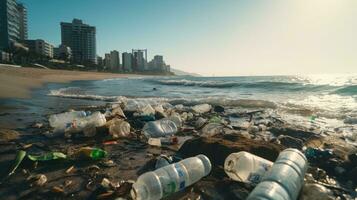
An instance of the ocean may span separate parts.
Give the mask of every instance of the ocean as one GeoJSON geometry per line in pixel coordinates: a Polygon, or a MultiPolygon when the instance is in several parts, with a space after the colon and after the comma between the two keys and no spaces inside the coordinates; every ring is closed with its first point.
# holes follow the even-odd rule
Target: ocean
{"type": "Polygon", "coordinates": [[[288,121],[305,124],[314,119],[315,123],[325,129],[333,128],[346,125],[346,119],[357,117],[357,75],[314,75],[312,76],[258,76],[236,77],[193,77],[189,76],[155,77],[136,77],[89,81],[75,81],[70,83],[48,84],[41,88],[34,90],[32,99],[19,99],[1,100],[1,105],[6,109],[0,116],[2,123],[14,124],[14,126],[25,125],[30,122],[28,118],[32,120],[45,120],[50,114],[82,106],[103,105],[109,102],[115,102],[125,99],[135,98],[141,101],[156,102],[154,103],[167,102],[175,104],[193,105],[203,103],[208,103],[214,105],[220,105],[231,108],[251,110],[262,109],[268,109],[278,114],[288,121]]]}

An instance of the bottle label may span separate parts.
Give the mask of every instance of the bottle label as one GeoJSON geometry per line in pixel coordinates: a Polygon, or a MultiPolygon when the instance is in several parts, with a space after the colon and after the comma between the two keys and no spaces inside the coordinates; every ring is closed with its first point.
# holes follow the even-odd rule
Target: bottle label
{"type": "Polygon", "coordinates": [[[185,188],[186,187],[185,178],[186,180],[185,173],[182,168],[181,165],[177,164],[175,164],[175,167],[178,173],[179,180],[178,181],[179,185],[177,186],[179,186],[178,190],[181,190],[185,188]]]}

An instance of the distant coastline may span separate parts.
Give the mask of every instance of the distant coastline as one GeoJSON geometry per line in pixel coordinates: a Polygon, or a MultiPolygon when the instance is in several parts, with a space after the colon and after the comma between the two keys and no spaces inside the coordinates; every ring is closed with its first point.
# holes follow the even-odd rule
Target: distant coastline
{"type": "Polygon", "coordinates": [[[31,98],[31,90],[35,88],[41,87],[43,84],[52,82],[55,83],[62,83],[69,82],[77,80],[97,80],[113,78],[120,78],[136,76],[144,76],[140,74],[128,74],[108,73],[100,72],[78,71],[60,70],[46,69],[19,67],[9,65],[5,65],[1,64],[0,67],[0,98],[31,98]]]}

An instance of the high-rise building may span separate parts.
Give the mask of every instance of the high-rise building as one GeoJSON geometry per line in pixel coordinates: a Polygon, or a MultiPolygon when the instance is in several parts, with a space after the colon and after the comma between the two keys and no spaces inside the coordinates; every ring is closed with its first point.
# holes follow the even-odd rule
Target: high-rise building
{"type": "Polygon", "coordinates": [[[87,24],[83,24],[82,20],[77,19],[73,19],[72,23],[61,22],[61,34],[62,44],[71,47],[72,53],[73,61],[79,63],[83,63],[87,62],[96,63],[96,28],[87,24]]]}
{"type": "Polygon", "coordinates": [[[110,54],[106,53],[105,56],[104,61],[104,65],[107,70],[111,68],[110,61],[110,54]]]}
{"type": "Polygon", "coordinates": [[[143,71],[147,70],[147,50],[145,49],[132,49],[133,58],[134,62],[134,64],[133,66],[135,71],[143,71]]]}
{"type": "Polygon", "coordinates": [[[26,40],[25,43],[27,47],[28,47],[30,51],[35,52],[38,54],[51,58],[53,58],[54,53],[53,50],[53,45],[43,40],[39,39],[35,40],[26,40]]]}
{"type": "Polygon", "coordinates": [[[131,53],[124,52],[123,54],[122,52],[122,65],[123,71],[128,72],[132,72],[133,70],[133,57],[131,53]]]}
{"type": "Polygon", "coordinates": [[[170,67],[167,65],[165,63],[162,55],[155,55],[154,57],[149,63],[150,70],[155,71],[165,72],[169,72],[170,71],[170,67]]]}
{"type": "Polygon", "coordinates": [[[17,8],[17,4],[16,0],[0,0],[0,49],[6,49],[10,48],[12,44],[17,42],[20,38],[20,32],[19,13],[17,8]]]}
{"type": "Polygon", "coordinates": [[[72,56],[72,52],[70,48],[71,47],[69,47],[65,45],[61,44],[62,45],[57,46],[59,47],[53,48],[53,52],[54,58],[64,60],[70,60],[72,56]]]}
{"type": "Polygon", "coordinates": [[[118,51],[114,50],[110,52],[110,69],[113,71],[120,71],[120,58],[119,54],[120,55],[118,51]]]}
{"type": "Polygon", "coordinates": [[[22,42],[23,41],[28,39],[28,34],[27,17],[27,11],[26,7],[22,4],[20,3],[21,4],[17,4],[17,8],[19,15],[19,38],[22,42]]]}

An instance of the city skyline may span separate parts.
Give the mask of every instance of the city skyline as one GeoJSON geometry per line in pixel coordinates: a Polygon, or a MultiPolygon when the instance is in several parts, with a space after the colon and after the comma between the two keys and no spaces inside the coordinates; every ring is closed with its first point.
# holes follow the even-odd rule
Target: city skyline
{"type": "Polygon", "coordinates": [[[328,0],[298,1],[237,1],[233,0],[219,1],[166,1],[154,0],[149,3],[140,0],[130,1],[106,1],[103,5],[102,1],[91,0],[85,1],[70,1],[66,0],[52,2],[28,0],[22,0],[27,7],[29,19],[29,38],[42,38],[57,46],[60,39],[58,31],[60,21],[70,21],[74,18],[78,18],[89,24],[97,27],[98,55],[104,57],[104,53],[113,50],[121,52],[127,52],[134,48],[145,48],[150,49],[150,57],[157,55],[165,55],[166,60],[175,68],[186,71],[198,73],[205,75],[244,75],[340,73],[357,73],[355,53],[357,49],[354,38],[357,31],[353,26],[355,17],[352,7],[357,3],[349,0],[343,1],[328,0]]]}

